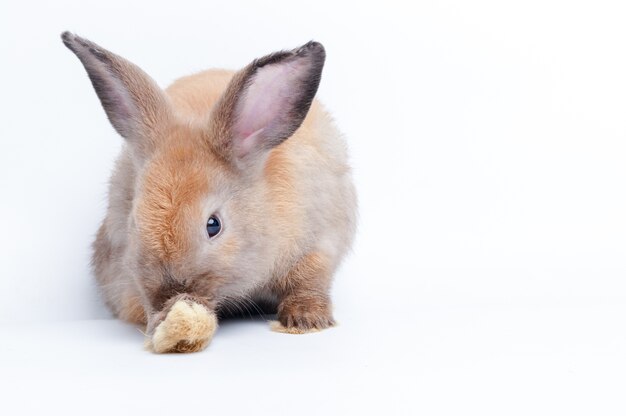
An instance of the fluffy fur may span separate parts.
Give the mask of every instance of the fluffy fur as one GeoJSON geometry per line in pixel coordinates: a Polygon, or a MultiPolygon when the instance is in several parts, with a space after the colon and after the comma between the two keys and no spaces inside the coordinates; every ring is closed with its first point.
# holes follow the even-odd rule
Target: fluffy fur
{"type": "Polygon", "coordinates": [[[262,301],[275,307],[282,332],[299,333],[327,328],[334,323],[329,293],[332,277],[351,244],[355,229],[356,201],[345,144],[327,112],[313,98],[319,84],[325,55],[322,45],[312,42],[292,51],[278,52],[256,60],[240,71],[210,70],[180,79],[164,91],[138,67],[91,42],[66,32],[62,35],[64,43],[80,58],[111,122],[126,141],[111,178],[108,211],[94,243],[93,263],[95,274],[107,304],[119,319],[147,325],[154,352],[203,349],[215,328],[214,313],[235,303],[262,301]],[[205,226],[210,215],[218,215],[223,226],[219,235],[209,239],[205,226]],[[193,347],[177,347],[180,340],[192,340],[193,347]],[[202,336],[188,335],[197,330],[202,336]]]}
{"type": "Polygon", "coordinates": [[[157,326],[152,337],[147,340],[146,345],[147,348],[157,353],[182,352],[195,352],[204,349],[211,339],[217,328],[217,318],[215,314],[209,311],[204,307],[194,302],[187,302],[183,300],[178,300],[172,307],[167,314],[165,319],[157,326]]]}

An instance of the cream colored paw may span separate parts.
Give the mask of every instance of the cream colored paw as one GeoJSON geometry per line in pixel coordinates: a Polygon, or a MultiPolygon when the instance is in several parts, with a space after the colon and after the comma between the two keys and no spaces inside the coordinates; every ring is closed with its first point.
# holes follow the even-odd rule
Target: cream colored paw
{"type": "Polygon", "coordinates": [[[200,304],[183,300],[179,300],[173,305],[163,321],[157,326],[151,339],[147,340],[146,347],[157,353],[180,352],[195,352],[204,349],[210,341],[217,328],[218,324],[216,315],[200,304]]]}
{"type": "Polygon", "coordinates": [[[309,333],[318,332],[321,330],[315,327],[309,328],[297,327],[293,326],[291,327],[287,327],[283,325],[278,321],[270,321],[270,329],[273,331],[282,333],[293,334],[304,334],[309,333]]]}

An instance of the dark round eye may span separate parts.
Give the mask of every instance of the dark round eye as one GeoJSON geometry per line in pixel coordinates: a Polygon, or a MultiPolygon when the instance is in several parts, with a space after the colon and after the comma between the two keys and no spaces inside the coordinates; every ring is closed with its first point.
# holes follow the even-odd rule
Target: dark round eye
{"type": "Polygon", "coordinates": [[[221,224],[219,220],[216,216],[213,215],[208,219],[206,227],[207,229],[208,236],[211,238],[215,236],[220,232],[221,228],[221,224]]]}

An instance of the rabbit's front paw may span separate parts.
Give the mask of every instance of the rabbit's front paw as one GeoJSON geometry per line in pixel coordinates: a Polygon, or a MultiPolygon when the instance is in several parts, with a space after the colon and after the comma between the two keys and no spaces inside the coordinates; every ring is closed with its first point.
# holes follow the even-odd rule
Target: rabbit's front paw
{"type": "Polygon", "coordinates": [[[330,304],[324,299],[307,298],[294,298],[283,301],[279,307],[278,314],[278,321],[271,322],[271,329],[277,332],[296,334],[302,334],[312,332],[316,332],[334,326],[335,322],[332,315],[330,304]]]}
{"type": "Polygon", "coordinates": [[[146,346],[153,351],[157,353],[168,353],[175,352],[179,353],[196,352],[206,348],[217,328],[218,324],[216,315],[200,304],[186,300],[178,300],[170,309],[165,318],[155,329],[152,337],[147,340],[146,346]]]}

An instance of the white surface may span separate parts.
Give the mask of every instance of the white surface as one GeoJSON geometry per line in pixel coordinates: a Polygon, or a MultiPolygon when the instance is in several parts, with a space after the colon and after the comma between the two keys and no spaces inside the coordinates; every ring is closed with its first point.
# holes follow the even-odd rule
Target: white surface
{"type": "Polygon", "coordinates": [[[471,307],[417,307],[411,315],[365,315],[335,329],[312,335],[299,336],[271,333],[264,321],[225,322],[207,351],[190,355],[154,355],[141,350],[142,334],[135,328],[110,320],[28,325],[2,331],[5,338],[0,348],[4,362],[0,387],[3,393],[2,408],[12,410],[6,414],[184,414],[189,413],[337,415],[356,414],[503,415],[556,414],[623,415],[626,365],[623,319],[626,310],[623,306],[525,307],[483,305],[471,307]]]}
{"type": "Polygon", "coordinates": [[[0,98],[0,229],[0,414],[41,413],[45,410],[76,412],[88,405],[101,414],[134,410],[170,414],[186,410],[210,413],[289,412],[343,414],[358,410],[386,414],[626,414],[625,390],[626,252],[626,5],[622,2],[527,1],[523,2],[314,2],[97,2],[65,1],[0,3],[0,50],[3,83],[0,98]],[[58,34],[68,28],[139,64],[163,86],[182,75],[212,66],[235,68],[275,49],[293,47],[315,38],[326,45],[328,58],[319,95],[335,115],[350,144],[361,206],[360,232],[354,252],[338,276],[334,295],[340,328],[303,338],[271,333],[263,322],[231,322],[222,327],[208,351],[192,356],[154,356],[141,350],[141,333],[112,320],[98,301],[89,272],[89,245],[104,211],[106,182],[121,141],[110,126],[79,62],[62,45],[58,34]]]}

